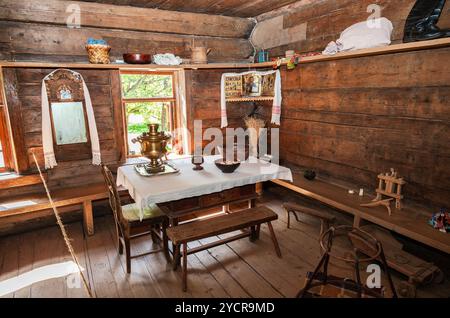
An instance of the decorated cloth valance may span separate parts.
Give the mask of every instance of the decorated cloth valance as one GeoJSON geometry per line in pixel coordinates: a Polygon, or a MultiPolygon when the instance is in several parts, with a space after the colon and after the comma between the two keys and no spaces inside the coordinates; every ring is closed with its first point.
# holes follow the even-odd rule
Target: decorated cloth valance
{"type": "Polygon", "coordinates": [[[275,124],[280,125],[281,105],[282,98],[281,91],[281,76],[279,70],[262,71],[249,71],[241,73],[226,73],[222,74],[221,83],[221,99],[220,103],[221,111],[221,128],[228,126],[226,106],[227,97],[226,96],[226,79],[230,77],[244,76],[250,74],[256,75],[261,77],[273,74],[275,74],[275,77],[273,85],[273,101],[271,123],[275,124]]]}

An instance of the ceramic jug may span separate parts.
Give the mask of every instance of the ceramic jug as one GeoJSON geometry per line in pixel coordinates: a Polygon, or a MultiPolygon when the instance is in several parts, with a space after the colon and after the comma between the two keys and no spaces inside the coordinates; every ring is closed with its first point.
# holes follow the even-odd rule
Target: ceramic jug
{"type": "Polygon", "coordinates": [[[211,50],[210,48],[202,47],[194,47],[192,48],[191,49],[192,53],[191,58],[191,63],[194,64],[206,64],[208,63],[207,56],[210,52],[211,50]]]}

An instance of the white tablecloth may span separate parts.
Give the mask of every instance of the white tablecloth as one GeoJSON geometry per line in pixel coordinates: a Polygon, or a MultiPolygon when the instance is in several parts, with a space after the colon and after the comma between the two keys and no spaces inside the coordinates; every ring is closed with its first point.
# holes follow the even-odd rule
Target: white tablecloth
{"type": "Polygon", "coordinates": [[[117,185],[125,187],[141,209],[150,204],[166,202],[218,192],[240,186],[277,179],[292,181],[292,174],[290,169],[253,158],[252,162],[242,162],[235,172],[226,174],[221,172],[214,164],[214,160],[219,159],[221,156],[207,156],[203,165],[204,170],[194,172],[191,158],[176,159],[169,161],[181,170],[179,173],[148,177],[144,177],[138,174],[133,165],[122,166],[118,168],[117,179],[117,185]]]}

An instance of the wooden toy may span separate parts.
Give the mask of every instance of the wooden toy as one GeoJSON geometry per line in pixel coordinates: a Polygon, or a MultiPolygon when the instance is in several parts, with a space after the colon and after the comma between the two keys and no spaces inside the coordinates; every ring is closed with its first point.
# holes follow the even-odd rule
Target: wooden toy
{"type": "Polygon", "coordinates": [[[402,178],[397,178],[397,172],[391,167],[390,173],[380,174],[378,175],[379,183],[378,187],[376,190],[377,195],[373,201],[369,203],[361,204],[361,206],[370,207],[379,206],[381,205],[386,207],[390,216],[392,212],[390,206],[390,202],[395,199],[395,205],[396,209],[401,209],[401,199],[403,199],[403,195],[401,194],[402,186],[406,183],[402,178]],[[388,198],[383,198],[383,196],[386,197],[388,198]]]}

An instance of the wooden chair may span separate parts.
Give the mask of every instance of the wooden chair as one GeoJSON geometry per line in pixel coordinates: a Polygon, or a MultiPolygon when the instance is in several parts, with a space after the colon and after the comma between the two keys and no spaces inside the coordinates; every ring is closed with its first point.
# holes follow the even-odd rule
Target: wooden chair
{"type": "Polygon", "coordinates": [[[116,226],[118,249],[119,254],[123,254],[123,247],[125,246],[127,274],[131,272],[131,259],[142,256],[162,251],[163,250],[168,258],[168,240],[166,234],[166,229],[168,225],[168,220],[164,213],[155,205],[144,209],[144,216],[142,221],[140,221],[139,208],[136,203],[126,205],[122,206],[115,182],[111,172],[108,167],[102,164],[102,171],[108,190],[109,200],[113,213],[116,226]],[[156,249],[149,252],[131,256],[130,245],[130,240],[150,234],[153,242],[163,242],[163,248],[156,249]]]}

